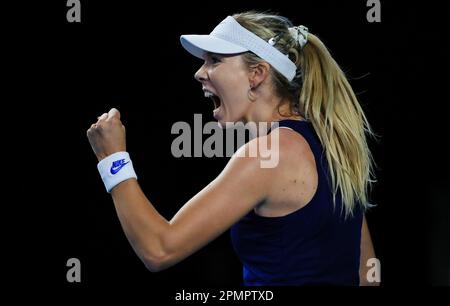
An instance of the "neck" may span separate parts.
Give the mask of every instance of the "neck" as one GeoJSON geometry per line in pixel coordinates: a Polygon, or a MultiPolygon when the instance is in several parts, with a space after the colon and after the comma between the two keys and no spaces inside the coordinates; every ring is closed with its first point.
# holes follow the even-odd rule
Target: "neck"
{"type": "MultiPolygon", "coordinates": [[[[248,112],[244,118],[245,122],[243,123],[253,122],[257,127],[264,126],[264,125],[270,127],[273,122],[288,119],[299,120],[303,120],[302,116],[292,113],[290,109],[289,101],[285,101],[281,99],[272,96],[270,99],[258,99],[254,101],[250,104],[248,112]]],[[[253,133],[256,137],[260,136],[258,127],[253,133]]]]}

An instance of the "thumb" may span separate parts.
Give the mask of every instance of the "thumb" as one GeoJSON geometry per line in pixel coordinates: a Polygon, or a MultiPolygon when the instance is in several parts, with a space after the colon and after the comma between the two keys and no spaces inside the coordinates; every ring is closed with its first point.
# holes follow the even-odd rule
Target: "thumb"
{"type": "Polygon", "coordinates": [[[120,120],[120,112],[115,108],[111,108],[111,109],[108,113],[108,119],[113,119],[111,118],[115,117],[120,120]]]}

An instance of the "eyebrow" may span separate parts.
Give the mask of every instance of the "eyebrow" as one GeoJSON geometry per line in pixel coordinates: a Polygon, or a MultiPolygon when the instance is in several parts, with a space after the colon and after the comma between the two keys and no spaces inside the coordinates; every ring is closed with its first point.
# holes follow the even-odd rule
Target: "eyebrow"
{"type": "Polygon", "coordinates": [[[209,56],[215,56],[224,57],[224,55],[222,54],[210,52],[206,52],[206,55],[209,56]]]}
{"type": "Polygon", "coordinates": [[[219,59],[224,59],[238,55],[239,54],[223,54],[210,52],[206,52],[207,56],[215,56],[221,58],[219,59]]]}

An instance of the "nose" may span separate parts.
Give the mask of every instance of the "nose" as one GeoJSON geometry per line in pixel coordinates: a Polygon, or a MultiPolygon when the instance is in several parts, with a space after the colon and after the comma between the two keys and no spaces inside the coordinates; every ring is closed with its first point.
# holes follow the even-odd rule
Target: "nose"
{"type": "Polygon", "coordinates": [[[205,67],[205,65],[202,65],[195,74],[194,77],[197,81],[202,82],[207,80],[208,78],[207,73],[205,67]]]}

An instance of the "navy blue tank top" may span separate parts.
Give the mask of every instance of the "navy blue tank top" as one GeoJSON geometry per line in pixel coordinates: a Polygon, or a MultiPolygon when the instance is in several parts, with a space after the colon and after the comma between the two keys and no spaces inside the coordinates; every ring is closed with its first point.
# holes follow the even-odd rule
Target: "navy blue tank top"
{"type": "Polygon", "coordinates": [[[336,202],[334,206],[326,156],[323,153],[323,148],[311,123],[307,121],[289,120],[280,120],[279,127],[288,127],[301,134],[309,144],[315,159],[318,176],[318,184],[315,194],[309,203],[300,209],[281,217],[265,217],[258,215],[252,210],[231,227],[231,240],[236,253],[243,264],[243,272],[244,286],[263,286],[336,285],[340,286],[359,285],[360,242],[363,213],[359,205],[354,211],[353,216],[349,216],[345,220],[345,213],[342,209],[342,199],[339,192],[336,196],[336,202]]]}

